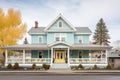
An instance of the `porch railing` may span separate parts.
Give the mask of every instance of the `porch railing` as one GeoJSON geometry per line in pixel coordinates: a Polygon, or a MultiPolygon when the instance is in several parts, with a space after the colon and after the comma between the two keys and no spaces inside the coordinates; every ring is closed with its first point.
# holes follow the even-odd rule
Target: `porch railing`
{"type": "Polygon", "coordinates": [[[50,63],[51,62],[51,58],[40,58],[42,59],[38,58],[33,58],[29,59],[25,59],[25,63],[29,64],[32,63],[37,63],[41,64],[46,63],[50,63]]]}
{"type": "Polygon", "coordinates": [[[41,64],[46,63],[50,63],[51,62],[51,58],[40,58],[42,59],[38,58],[25,59],[25,60],[24,62],[23,58],[8,58],[7,64],[8,63],[12,63],[13,64],[17,62],[17,63],[22,64],[31,64],[36,63],[37,65],[37,63],[41,64]]]}
{"type": "Polygon", "coordinates": [[[106,58],[101,58],[103,59],[99,58],[70,58],[69,61],[70,59],[70,64],[101,64],[106,63],[106,58]]]}
{"type": "Polygon", "coordinates": [[[14,63],[18,62],[19,63],[23,63],[23,58],[8,58],[7,64],[8,63],[14,63]]]}

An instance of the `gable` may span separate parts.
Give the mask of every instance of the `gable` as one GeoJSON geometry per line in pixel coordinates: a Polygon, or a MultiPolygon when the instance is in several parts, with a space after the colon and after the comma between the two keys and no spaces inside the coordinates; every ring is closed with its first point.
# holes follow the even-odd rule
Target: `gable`
{"type": "Polygon", "coordinates": [[[59,31],[57,32],[62,31],[76,31],[75,27],[72,25],[60,14],[53,22],[50,23],[52,24],[50,24],[46,27],[44,31],[56,31],[54,32],[59,31]],[[61,24],[60,25],[60,23],[61,23],[61,24]]]}

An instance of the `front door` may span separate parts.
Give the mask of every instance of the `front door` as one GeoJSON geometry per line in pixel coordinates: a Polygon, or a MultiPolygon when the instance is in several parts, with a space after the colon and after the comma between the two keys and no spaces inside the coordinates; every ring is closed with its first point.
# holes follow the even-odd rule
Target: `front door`
{"type": "Polygon", "coordinates": [[[65,63],[66,61],[65,62],[66,58],[66,52],[64,51],[55,51],[54,56],[54,63],[65,63]]]}

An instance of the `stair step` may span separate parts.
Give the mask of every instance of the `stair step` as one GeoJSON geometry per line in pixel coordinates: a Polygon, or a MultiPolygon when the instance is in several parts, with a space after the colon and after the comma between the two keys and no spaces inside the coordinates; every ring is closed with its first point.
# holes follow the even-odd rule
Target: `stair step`
{"type": "Polygon", "coordinates": [[[52,69],[69,69],[68,64],[53,64],[52,67],[52,69]]]}

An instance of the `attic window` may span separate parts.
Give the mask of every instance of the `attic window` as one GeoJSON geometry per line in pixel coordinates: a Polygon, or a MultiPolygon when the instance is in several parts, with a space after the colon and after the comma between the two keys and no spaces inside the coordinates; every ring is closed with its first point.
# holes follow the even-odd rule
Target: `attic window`
{"type": "Polygon", "coordinates": [[[59,25],[59,27],[62,27],[62,22],[60,20],[59,25]]]}

